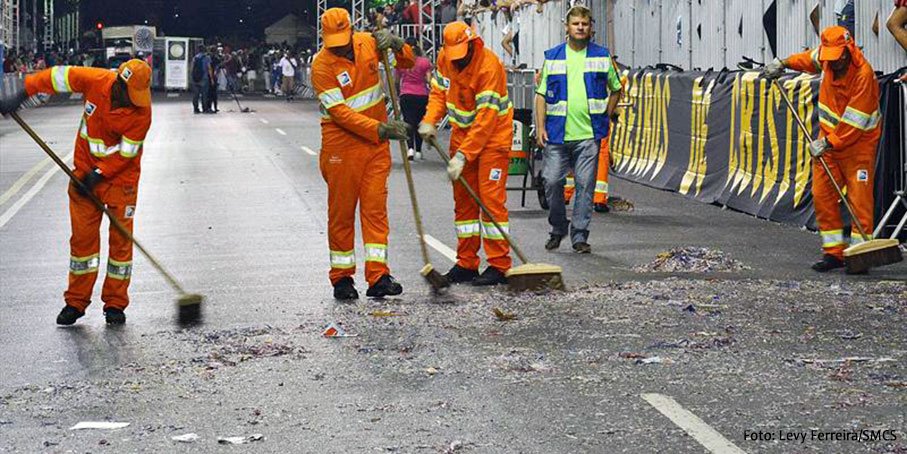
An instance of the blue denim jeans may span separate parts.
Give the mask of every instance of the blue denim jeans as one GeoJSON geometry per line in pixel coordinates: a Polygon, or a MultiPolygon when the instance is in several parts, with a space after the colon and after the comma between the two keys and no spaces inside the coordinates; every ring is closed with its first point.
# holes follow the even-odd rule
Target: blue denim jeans
{"type": "Polygon", "coordinates": [[[566,236],[569,230],[572,243],[587,242],[589,232],[588,227],[591,220],[600,141],[592,139],[578,141],[568,141],[563,144],[547,144],[544,153],[544,166],[542,174],[545,184],[545,192],[549,207],[548,221],[552,228],[551,235],[566,236]],[[574,174],[575,186],[574,206],[572,216],[572,223],[567,221],[564,194],[564,187],[568,172],[571,168],[574,174]]]}

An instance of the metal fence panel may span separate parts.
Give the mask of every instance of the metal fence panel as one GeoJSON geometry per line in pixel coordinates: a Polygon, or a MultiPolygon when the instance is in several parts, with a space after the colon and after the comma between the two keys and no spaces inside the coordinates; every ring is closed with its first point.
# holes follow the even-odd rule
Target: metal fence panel
{"type": "Polygon", "coordinates": [[[691,37],[690,4],[689,0],[664,0],[661,12],[661,38],[660,42],[661,62],[673,64],[686,69],[691,69],[691,37]]]}
{"type": "Polygon", "coordinates": [[[726,44],[727,50],[724,65],[730,69],[735,69],[738,62],[745,56],[761,61],[765,61],[768,45],[767,37],[762,22],[766,2],[762,0],[728,0],[725,14],[726,32],[726,44]]]}
{"type": "Polygon", "coordinates": [[[886,72],[892,72],[907,65],[907,53],[894,39],[888,30],[886,24],[888,18],[893,9],[893,3],[889,0],[862,0],[855,3],[856,9],[855,38],[858,45],[862,47],[865,55],[875,70],[886,72]],[[872,30],[873,21],[878,17],[878,36],[872,30]]]}
{"type": "Polygon", "coordinates": [[[777,0],[777,38],[778,56],[782,58],[794,53],[802,51],[813,45],[809,35],[814,34],[807,15],[807,7],[811,0],[777,0]]]}
{"type": "Polygon", "coordinates": [[[723,0],[692,1],[691,27],[692,43],[693,48],[692,55],[692,68],[698,68],[705,70],[712,68],[719,69],[724,66],[726,52],[724,14],[725,4],[723,0]]]}
{"type": "Polygon", "coordinates": [[[635,44],[635,22],[633,19],[636,10],[634,0],[615,0],[613,10],[614,18],[613,22],[614,26],[614,37],[615,39],[613,51],[615,55],[619,56],[622,63],[633,67],[638,66],[635,53],[636,49],[635,44]]]}
{"type": "Polygon", "coordinates": [[[653,0],[636,1],[636,13],[634,23],[636,32],[634,43],[636,47],[635,57],[636,61],[644,65],[658,63],[662,58],[662,53],[660,48],[662,32],[661,21],[661,2],[653,0]]]}

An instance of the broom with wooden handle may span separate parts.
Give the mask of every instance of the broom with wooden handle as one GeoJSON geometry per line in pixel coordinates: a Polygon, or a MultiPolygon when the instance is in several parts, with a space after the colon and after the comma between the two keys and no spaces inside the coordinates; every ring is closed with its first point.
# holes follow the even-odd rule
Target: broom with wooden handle
{"type": "MultiPolygon", "coordinates": [[[[440,294],[451,285],[449,280],[435,269],[431,263],[426,244],[422,222],[410,164],[407,154],[406,142],[402,140],[398,142],[401,153],[413,214],[414,221],[420,245],[424,265],[420,273],[429,284],[433,294],[440,294]]],[[[382,51],[381,57],[385,70],[388,88],[388,95],[391,99],[393,115],[396,120],[401,120],[400,109],[393,72],[393,68],[389,63],[387,51],[382,51]]]]}
{"type": "Polygon", "coordinates": [[[180,324],[187,325],[200,323],[202,318],[201,306],[204,299],[203,295],[187,293],[174,277],[148,252],[97,197],[96,195],[89,191],[69,168],[46,143],[15,111],[9,114],[39,146],[68,176],[76,186],[80,188],[90,201],[109,218],[110,224],[122,235],[133,243],[178,294],[177,303],[177,320],[180,324]]]}
{"type": "MultiPolygon", "coordinates": [[[[844,252],[846,270],[847,274],[856,274],[866,272],[871,268],[896,263],[903,260],[898,240],[894,239],[872,239],[866,232],[856,215],[849,200],[833,176],[823,156],[819,156],[815,158],[819,161],[835,189],[838,193],[864,242],[848,247],[844,252]]],[[[781,85],[776,79],[772,81],[779,91],[784,102],[799,125],[800,130],[807,139],[811,140],[811,135],[781,85]]]]}
{"type": "MultiPolygon", "coordinates": [[[[507,242],[523,264],[507,271],[506,275],[509,287],[515,291],[547,289],[560,290],[565,290],[561,267],[554,265],[535,263],[530,263],[526,257],[508,234],[499,224],[462,175],[456,180],[463,186],[478,205],[487,219],[489,219],[507,242]]],[[[451,158],[441,150],[436,138],[430,138],[429,143],[437,151],[444,162],[448,163],[451,158]]]]}

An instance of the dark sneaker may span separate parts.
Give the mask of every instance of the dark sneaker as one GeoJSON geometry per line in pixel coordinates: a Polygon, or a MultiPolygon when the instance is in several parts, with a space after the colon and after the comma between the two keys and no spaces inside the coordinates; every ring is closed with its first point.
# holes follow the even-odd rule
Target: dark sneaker
{"type": "Polygon", "coordinates": [[[482,274],[472,282],[472,286],[488,286],[502,284],[507,284],[505,273],[489,265],[482,274]]]}
{"type": "Polygon", "coordinates": [[[458,265],[454,265],[445,275],[449,282],[454,284],[471,282],[479,276],[478,270],[472,270],[461,267],[458,265]]]}
{"type": "Polygon", "coordinates": [[[606,213],[610,212],[610,209],[606,203],[595,203],[593,208],[595,212],[602,213],[606,213]]]}
{"type": "Polygon", "coordinates": [[[124,311],[121,309],[113,308],[109,308],[104,310],[105,319],[107,324],[112,325],[118,325],[126,323],[126,317],[124,311]]]}
{"type": "Polygon", "coordinates": [[[333,294],[335,299],[342,300],[347,300],[358,299],[359,297],[358,293],[354,285],[354,280],[349,277],[344,277],[336,282],[334,285],[334,289],[333,294]]]}
{"type": "Polygon", "coordinates": [[[66,305],[57,316],[56,323],[59,325],[71,325],[75,323],[77,319],[84,316],[84,312],[80,311],[76,308],[72,306],[66,305]]]}
{"type": "Polygon", "coordinates": [[[837,268],[841,268],[845,266],[845,263],[840,259],[834,256],[829,254],[824,254],[822,260],[812,265],[812,269],[818,272],[824,273],[837,268]]]}
{"type": "Polygon", "coordinates": [[[559,248],[561,242],[564,236],[555,234],[550,234],[549,238],[545,245],[545,250],[553,250],[559,248]]]}
{"type": "Polygon", "coordinates": [[[397,282],[393,276],[387,274],[382,276],[375,284],[369,287],[366,293],[367,297],[374,297],[379,298],[387,296],[391,296],[400,295],[403,291],[402,285],[397,282]]]}
{"type": "Polygon", "coordinates": [[[573,249],[576,253],[585,254],[591,253],[591,247],[588,243],[584,242],[579,242],[574,244],[573,245],[573,249]]]}

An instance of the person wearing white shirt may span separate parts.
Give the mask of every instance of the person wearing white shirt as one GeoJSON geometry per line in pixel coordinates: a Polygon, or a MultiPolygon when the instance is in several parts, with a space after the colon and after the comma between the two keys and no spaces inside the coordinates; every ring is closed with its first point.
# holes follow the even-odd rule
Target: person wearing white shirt
{"type": "Polygon", "coordinates": [[[282,80],[281,88],[285,95],[288,102],[293,100],[295,76],[295,70],[298,64],[295,58],[291,56],[289,52],[285,52],[279,64],[281,68],[282,80]]]}

